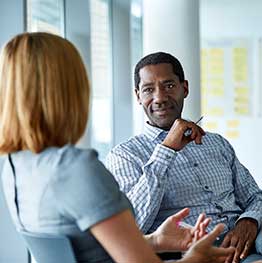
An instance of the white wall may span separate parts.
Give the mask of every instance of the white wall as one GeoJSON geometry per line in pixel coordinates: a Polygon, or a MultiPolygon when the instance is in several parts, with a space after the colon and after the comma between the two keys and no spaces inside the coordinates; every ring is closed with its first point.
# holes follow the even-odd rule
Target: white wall
{"type": "Polygon", "coordinates": [[[261,157],[262,141],[259,136],[262,126],[262,80],[261,76],[262,70],[261,68],[262,54],[259,54],[259,38],[262,38],[262,15],[261,17],[262,4],[262,0],[254,0],[250,1],[242,0],[200,0],[200,19],[201,39],[242,38],[246,38],[250,40],[252,52],[251,51],[252,69],[249,78],[251,78],[251,102],[253,111],[251,115],[246,117],[226,116],[216,119],[222,128],[218,131],[223,134],[223,129],[226,125],[226,121],[232,117],[239,120],[240,124],[239,129],[240,135],[237,139],[228,138],[233,145],[239,159],[250,171],[258,183],[262,188],[262,170],[261,157]]]}
{"type": "Polygon", "coordinates": [[[185,76],[189,81],[189,95],[185,101],[185,106],[183,112],[183,116],[196,121],[200,115],[200,60],[199,21],[199,0],[144,0],[143,5],[143,11],[144,15],[143,20],[143,28],[144,36],[143,40],[144,46],[144,55],[146,55],[153,52],[162,51],[170,53],[179,59],[185,71],[185,76]]]}
{"type": "Polygon", "coordinates": [[[262,0],[254,0],[250,1],[244,0],[200,0],[200,22],[201,32],[202,36],[209,36],[214,37],[225,36],[232,37],[241,35],[244,36],[261,36],[262,30],[262,18],[261,14],[262,6],[262,0]]]}

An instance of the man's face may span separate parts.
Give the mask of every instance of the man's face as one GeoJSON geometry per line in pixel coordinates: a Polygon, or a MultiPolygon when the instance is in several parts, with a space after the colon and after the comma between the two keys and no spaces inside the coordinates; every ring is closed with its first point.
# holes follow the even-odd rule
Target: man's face
{"type": "Polygon", "coordinates": [[[139,90],[135,89],[138,101],[143,107],[145,112],[149,119],[149,123],[154,126],[156,126],[166,130],[170,129],[172,125],[176,119],[181,117],[181,111],[182,113],[184,99],[188,94],[188,82],[186,81],[180,82],[178,76],[174,74],[173,69],[171,64],[165,63],[153,65],[148,65],[140,69],[139,73],[140,77],[139,90]]]}

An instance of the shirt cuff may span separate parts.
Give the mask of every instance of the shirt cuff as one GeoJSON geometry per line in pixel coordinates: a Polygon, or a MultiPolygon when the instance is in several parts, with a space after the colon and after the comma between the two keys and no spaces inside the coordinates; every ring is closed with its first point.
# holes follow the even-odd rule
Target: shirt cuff
{"type": "Polygon", "coordinates": [[[153,153],[150,158],[148,162],[148,163],[152,163],[153,161],[157,161],[158,163],[162,165],[167,166],[176,158],[177,154],[175,151],[161,144],[157,144],[157,145],[154,150],[153,153]]]}
{"type": "Polygon", "coordinates": [[[257,221],[258,227],[258,231],[260,230],[261,226],[261,216],[259,212],[253,211],[247,211],[240,215],[240,217],[236,220],[235,225],[237,224],[237,223],[240,219],[251,218],[257,221]]]}

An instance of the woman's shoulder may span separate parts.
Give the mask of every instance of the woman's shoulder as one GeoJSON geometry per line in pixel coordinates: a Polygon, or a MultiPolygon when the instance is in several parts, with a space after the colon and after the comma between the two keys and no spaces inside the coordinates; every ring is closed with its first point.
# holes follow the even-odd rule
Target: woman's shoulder
{"type": "MultiPolygon", "coordinates": [[[[73,145],[68,145],[61,148],[53,149],[47,153],[47,158],[44,162],[44,164],[50,166],[47,168],[57,175],[53,177],[54,182],[59,181],[59,185],[62,181],[67,182],[72,181],[80,183],[80,182],[85,183],[91,181],[94,183],[97,181],[103,181],[105,177],[110,177],[110,181],[112,178],[110,172],[106,169],[102,162],[98,159],[98,153],[93,149],[80,149],[73,145]]],[[[42,157],[45,158],[45,156],[42,157]]]]}
{"type": "Polygon", "coordinates": [[[23,151],[12,154],[13,159],[16,167],[19,171],[28,173],[29,170],[34,174],[50,174],[49,178],[53,178],[52,174],[56,174],[55,178],[59,179],[58,178],[62,176],[82,171],[86,171],[90,170],[90,167],[96,167],[102,165],[98,159],[98,153],[93,149],[81,149],[73,145],[68,144],[62,147],[49,147],[45,149],[41,152],[37,154],[33,153],[29,151],[23,151]]]}
{"type": "Polygon", "coordinates": [[[90,163],[97,162],[98,160],[98,153],[93,149],[80,149],[73,145],[67,145],[59,149],[58,147],[56,150],[51,151],[51,156],[54,155],[52,158],[53,162],[54,165],[63,167],[64,168],[71,166],[90,163]]]}
{"type": "Polygon", "coordinates": [[[38,154],[32,154],[31,152],[27,153],[25,152],[17,156],[17,160],[26,162],[30,159],[32,159],[32,163],[34,163],[35,168],[44,168],[50,170],[55,170],[60,169],[67,170],[74,166],[84,165],[96,162],[98,162],[98,153],[93,149],[81,149],[69,144],[62,147],[49,147],[44,150],[38,154]]]}

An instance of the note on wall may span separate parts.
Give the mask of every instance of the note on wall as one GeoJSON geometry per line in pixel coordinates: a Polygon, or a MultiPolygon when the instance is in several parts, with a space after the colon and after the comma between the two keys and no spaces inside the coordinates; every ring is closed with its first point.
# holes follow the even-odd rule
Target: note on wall
{"type": "Polygon", "coordinates": [[[252,46],[248,39],[224,39],[220,40],[206,40],[202,42],[201,57],[201,84],[202,106],[202,111],[203,115],[218,117],[235,117],[250,116],[253,114],[252,107],[252,98],[253,94],[252,89],[252,46]]]}

